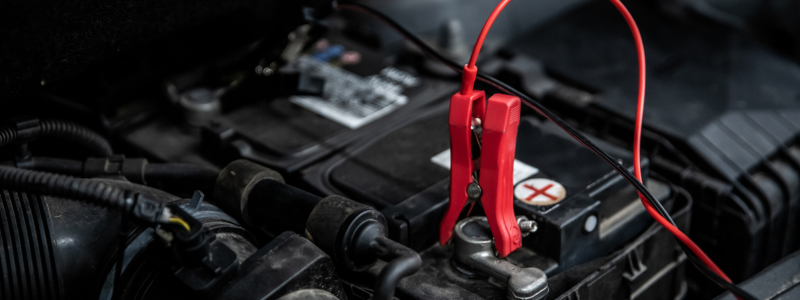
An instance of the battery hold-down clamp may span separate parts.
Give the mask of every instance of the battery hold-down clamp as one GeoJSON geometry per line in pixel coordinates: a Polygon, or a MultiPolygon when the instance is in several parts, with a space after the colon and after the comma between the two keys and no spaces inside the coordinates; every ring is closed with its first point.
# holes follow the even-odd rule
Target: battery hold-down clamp
{"type": "Polygon", "coordinates": [[[450,193],[449,207],[440,225],[440,243],[444,245],[452,238],[454,227],[468,199],[475,201],[479,198],[487,217],[495,242],[498,255],[503,258],[521,246],[521,233],[514,213],[513,200],[513,167],[515,156],[516,137],[520,118],[520,98],[503,94],[495,94],[486,101],[485,91],[472,91],[477,71],[476,67],[465,66],[461,91],[452,96],[449,112],[449,124],[451,148],[450,193]],[[472,135],[475,129],[482,124],[482,137],[475,137],[480,140],[479,147],[480,156],[473,161],[472,135]],[[477,177],[477,169],[481,171],[477,177]]]}

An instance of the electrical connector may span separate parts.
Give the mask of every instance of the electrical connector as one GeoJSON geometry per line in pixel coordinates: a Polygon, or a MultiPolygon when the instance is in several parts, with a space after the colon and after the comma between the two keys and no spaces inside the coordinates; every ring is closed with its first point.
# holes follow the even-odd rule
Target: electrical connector
{"type": "Polygon", "coordinates": [[[214,292],[237,273],[240,266],[237,260],[235,252],[208,232],[203,224],[177,205],[168,205],[169,210],[173,217],[182,220],[185,224],[172,223],[162,226],[159,236],[172,251],[175,260],[173,267],[175,277],[193,291],[204,294],[214,292]]]}

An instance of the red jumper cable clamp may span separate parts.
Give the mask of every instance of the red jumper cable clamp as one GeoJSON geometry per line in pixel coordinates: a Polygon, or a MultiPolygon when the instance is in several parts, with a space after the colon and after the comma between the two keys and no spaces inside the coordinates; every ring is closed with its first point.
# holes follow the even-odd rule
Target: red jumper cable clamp
{"type": "Polygon", "coordinates": [[[463,79],[467,84],[462,84],[461,91],[452,96],[449,113],[449,125],[451,146],[450,197],[449,207],[440,225],[440,243],[445,244],[451,239],[454,226],[469,198],[468,187],[473,183],[478,184],[482,192],[480,198],[495,241],[495,246],[500,257],[506,256],[521,246],[521,233],[514,213],[513,202],[513,167],[515,156],[516,137],[520,118],[520,98],[503,94],[495,94],[486,101],[485,91],[472,91],[472,83],[475,79],[478,68],[465,66],[463,79]],[[473,164],[471,139],[473,123],[483,125],[480,161],[473,164]],[[474,181],[473,172],[480,167],[479,183],[474,181]]]}

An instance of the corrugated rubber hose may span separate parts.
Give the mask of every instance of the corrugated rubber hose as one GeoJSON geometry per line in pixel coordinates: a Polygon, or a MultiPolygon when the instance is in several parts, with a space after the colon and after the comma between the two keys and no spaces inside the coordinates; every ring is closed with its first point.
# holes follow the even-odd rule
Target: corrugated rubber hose
{"type": "MultiPolygon", "coordinates": [[[[90,129],[74,123],[59,120],[47,119],[43,119],[39,121],[41,130],[37,138],[49,138],[63,140],[74,144],[79,145],[89,151],[91,156],[99,156],[106,157],[112,155],[113,151],[108,141],[103,137],[90,129]]],[[[18,138],[17,129],[12,126],[2,126],[0,129],[0,147],[15,143],[18,138]]]]}
{"type": "Polygon", "coordinates": [[[99,181],[43,172],[18,169],[12,167],[0,166],[0,187],[11,190],[22,191],[53,196],[86,201],[99,206],[116,209],[127,210],[132,205],[131,194],[122,189],[104,183],[99,181]]]}
{"type": "Polygon", "coordinates": [[[0,166],[0,188],[5,189],[52,196],[66,199],[84,201],[99,206],[117,210],[126,215],[148,224],[165,224],[169,222],[170,212],[162,202],[151,199],[146,196],[96,180],[79,178],[69,176],[29,170],[24,170],[6,166],[0,166]]]}

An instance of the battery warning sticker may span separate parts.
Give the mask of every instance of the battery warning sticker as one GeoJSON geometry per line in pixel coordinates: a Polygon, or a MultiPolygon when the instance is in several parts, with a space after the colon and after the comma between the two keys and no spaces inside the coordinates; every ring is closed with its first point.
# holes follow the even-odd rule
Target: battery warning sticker
{"type": "MultiPolygon", "coordinates": [[[[525,179],[538,173],[539,171],[538,169],[532,166],[526,164],[520,161],[515,159],[514,161],[513,174],[513,183],[516,184],[521,181],[525,179]]],[[[450,149],[448,149],[431,158],[431,162],[436,164],[447,169],[450,169],[451,160],[450,157],[450,149]]]]}
{"type": "Polygon", "coordinates": [[[310,96],[291,96],[289,101],[352,129],[356,129],[393,111],[406,104],[408,100],[406,96],[402,94],[404,88],[415,86],[419,84],[419,79],[408,73],[392,67],[384,68],[379,74],[363,77],[308,55],[304,55],[296,60],[291,67],[302,73],[324,79],[322,97],[310,96]]]}

